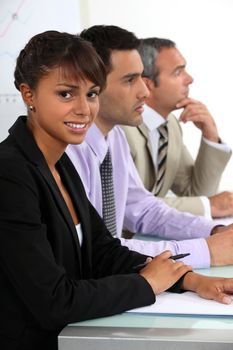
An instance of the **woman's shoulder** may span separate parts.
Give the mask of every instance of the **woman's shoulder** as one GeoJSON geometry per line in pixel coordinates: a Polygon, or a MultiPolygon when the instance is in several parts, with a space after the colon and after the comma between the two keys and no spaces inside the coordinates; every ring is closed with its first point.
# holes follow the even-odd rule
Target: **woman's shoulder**
{"type": "Polygon", "coordinates": [[[0,177],[7,179],[10,181],[18,182],[23,184],[28,184],[33,180],[32,167],[31,165],[24,156],[18,147],[12,142],[10,142],[7,139],[0,144],[0,177]]]}

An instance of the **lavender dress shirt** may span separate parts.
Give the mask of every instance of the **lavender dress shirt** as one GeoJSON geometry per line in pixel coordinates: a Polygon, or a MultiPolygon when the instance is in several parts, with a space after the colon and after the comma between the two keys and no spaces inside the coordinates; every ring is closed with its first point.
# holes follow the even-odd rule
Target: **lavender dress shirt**
{"type": "Polygon", "coordinates": [[[183,259],[184,262],[191,265],[196,268],[210,267],[210,255],[207,243],[204,237],[208,237],[212,229],[216,224],[212,221],[199,216],[195,216],[191,214],[178,211],[168,206],[161,200],[153,195],[145,189],[132,159],[127,141],[123,131],[118,127],[114,127],[109,133],[106,138],[94,123],[87,133],[86,141],[80,145],[69,145],[66,151],[77,170],[82,180],[89,199],[100,215],[102,217],[102,196],[101,181],[99,167],[104,158],[109,147],[111,153],[113,166],[113,175],[115,199],[117,223],[117,235],[121,240],[122,244],[133,250],[138,251],[149,256],[155,256],[167,249],[171,250],[173,254],[177,254],[189,252],[190,256],[183,259]],[[121,238],[122,228],[126,228],[132,232],[150,235],[161,240],[153,241],[121,238]]]}

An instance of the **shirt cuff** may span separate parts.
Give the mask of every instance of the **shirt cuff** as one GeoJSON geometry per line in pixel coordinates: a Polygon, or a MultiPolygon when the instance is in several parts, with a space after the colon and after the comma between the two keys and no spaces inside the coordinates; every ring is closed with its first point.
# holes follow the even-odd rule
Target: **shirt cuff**
{"type": "Polygon", "coordinates": [[[203,141],[210,146],[215,148],[224,152],[230,153],[231,151],[231,150],[230,146],[229,146],[221,140],[221,143],[217,143],[206,139],[206,138],[203,137],[203,141]]]}
{"type": "Polygon", "coordinates": [[[190,265],[194,268],[209,268],[211,264],[210,252],[209,251],[208,245],[206,239],[202,238],[198,238],[200,239],[191,239],[180,241],[176,241],[177,247],[175,254],[188,253],[190,253],[190,255],[180,260],[186,263],[184,264],[190,265]]]}
{"type": "Polygon", "coordinates": [[[155,256],[162,253],[165,250],[170,250],[174,256],[175,255],[185,253],[190,253],[190,255],[186,257],[181,260],[186,264],[190,265],[194,268],[210,268],[210,254],[209,250],[208,245],[205,238],[188,239],[180,241],[171,240],[155,241],[146,241],[134,239],[130,239],[128,240],[121,238],[121,243],[126,246],[130,249],[149,256],[155,256]]]}
{"type": "Polygon", "coordinates": [[[182,288],[183,280],[187,273],[188,274],[190,272],[194,272],[191,270],[189,271],[188,271],[175,283],[172,287],[168,289],[169,292],[176,293],[181,293],[179,294],[186,292],[184,291],[187,291],[182,288]]]}

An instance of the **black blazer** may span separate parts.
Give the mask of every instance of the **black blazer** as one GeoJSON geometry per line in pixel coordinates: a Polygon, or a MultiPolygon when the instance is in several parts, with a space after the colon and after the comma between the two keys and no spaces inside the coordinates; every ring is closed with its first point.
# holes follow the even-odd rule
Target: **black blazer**
{"type": "Polygon", "coordinates": [[[155,299],[152,289],[145,279],[133,272],[132,267],[145,261],[146,257],[121,246],[119,240],[112,238],[99,216],[88,200],[79,177],[68,157],[64,154],[57,164],[57,168],[64,183],[71,196],[82,227],[84,239],[81,249],[75,227],[67,207],[42,154],[26,126],[26,117],[20,117],[9,131],[10,135],[0,145],[0,311],[0,348],[5,349],[57,349],[57,336],[61,329],[69,323],[123,312],[128,309],[147,305],[153,303],[155,299]]]}

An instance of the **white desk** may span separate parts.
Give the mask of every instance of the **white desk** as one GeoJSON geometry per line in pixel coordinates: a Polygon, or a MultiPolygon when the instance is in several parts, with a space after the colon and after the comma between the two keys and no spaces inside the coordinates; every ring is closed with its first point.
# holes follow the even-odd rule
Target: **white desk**
{"type": "MultiPolygon", "coordinates": [[[[124,313],[123,314],[89,321],[82,322],[67,326],[59,335],[59,350],[145,350],[205,350],[209,349],[214,350],[233,350],[233,317],[211,317],[165,316],[143,315],[124,313]]],[[[218,268],[202,269],[197,272],[212,276],[233,277],[233,266],[218,268]]]]}

